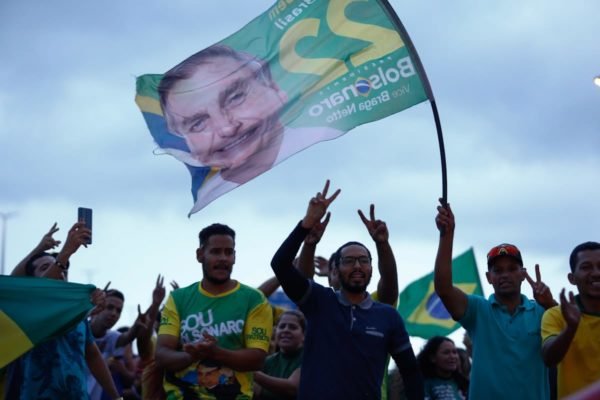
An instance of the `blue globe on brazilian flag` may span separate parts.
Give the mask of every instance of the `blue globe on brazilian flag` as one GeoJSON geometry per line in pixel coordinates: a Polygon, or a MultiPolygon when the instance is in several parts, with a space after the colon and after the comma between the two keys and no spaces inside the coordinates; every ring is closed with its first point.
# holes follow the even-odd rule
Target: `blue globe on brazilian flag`
{"type": "MultiPolygon", "coordinates": [[[[433,271],[425,276],[409,284],[400,295],[398,310],[404,320],[409,335],[421,337],[427,339],[437,335],[445,336],[458,329],[460,325],[453,320],[434,290],[433,271]]],[[[473,249],[470,249],[452,260],[453,284],[466,293],[483,295],[482,288],[478,272],[473,249]]]]}

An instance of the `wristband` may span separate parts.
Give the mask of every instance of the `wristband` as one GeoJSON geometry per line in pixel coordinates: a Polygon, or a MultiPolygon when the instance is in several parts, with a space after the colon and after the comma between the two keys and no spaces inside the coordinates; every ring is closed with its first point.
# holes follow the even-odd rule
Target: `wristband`
{"type": "Polygon", "coordinates": [[[67,271],[68,270],[68,266],[66,266],[59,261],[57,259],[55,262],[55,265],[62,269],[63,271],[67,271]]]}

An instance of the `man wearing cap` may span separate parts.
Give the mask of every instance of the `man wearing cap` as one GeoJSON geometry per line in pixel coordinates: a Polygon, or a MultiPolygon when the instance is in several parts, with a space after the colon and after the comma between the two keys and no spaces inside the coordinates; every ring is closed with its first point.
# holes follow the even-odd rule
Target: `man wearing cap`
{"type": "Polygon", "coordinates": [[[438,206],[436,224],[441,233],[435,266],[434,279],[436,292],[454,320],[458,321],[467,331],[473,341],[473,361],[468,398],[474,399],[501,399],[510,396],[512,400],[548,399],[550,395],[548,372],[543,362],[540,351],[541,343],[540,329],[542,316],[545,310],[556,304],[548,287],[542,282],[538,265],[536,265],[536,281],[529,277],[523,265],[521,254],[516,246],[509,244],[501,244],[491,249],[487,256],[488,270],[485,275],[489,283],[493,286],[494,292],[488,299],[475,295],[468,295],[452,284],[451,258],[455,224],[454,217],[449,205],[438,206]],[[529,299],[521,293],[521,283],[526,279],[532,285],[535,301],[529,299]]]}

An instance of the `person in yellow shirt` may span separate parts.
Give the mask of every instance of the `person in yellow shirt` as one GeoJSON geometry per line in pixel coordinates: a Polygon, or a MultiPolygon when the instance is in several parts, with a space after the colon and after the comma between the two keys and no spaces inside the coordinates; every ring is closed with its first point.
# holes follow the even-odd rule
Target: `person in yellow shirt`
{"type": "Polygon", "coordinates": [[[600,379],[600,314],[600,243],[594,242],[585,242],[575,247],[570,256],[570,267],[571,271],[568,275],[569,282],[578,288],[578,296],[569,291],[568,299],[563,288],[560,297],[560,305],[549,309],[543,314],[541,331],[542,339],[542,351],[544,362],[549,366],[558,366],[558,375],[557,388],[558,397],[562,398],[578,391],[600,379]]]}

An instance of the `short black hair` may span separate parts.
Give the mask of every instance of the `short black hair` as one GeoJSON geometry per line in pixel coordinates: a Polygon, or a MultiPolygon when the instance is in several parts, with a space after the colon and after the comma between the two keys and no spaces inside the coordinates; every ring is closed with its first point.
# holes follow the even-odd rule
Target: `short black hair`
{"type": "Polygon", "coordinates": [[[123,293],[116,289],[108,289],[105,293],[106,297],[116,297],[120,299],[124,302],[125,302],[125,299],[123,293]]]}
{"type": "Polygon", "coordinates": [[[582,251],[591,250],[600,250],[600,243],[591,241],[590,241],[579,244],[572,251],[570,255],[569,261],[571,272],[575,272],[577,261],[578,253],[582,251]]]}
{"type": "Polygon", "coordinates": [[[233,229],[226,225],[218,223],[213,224],[208,226],[201,230],[199,234],[200,246],[204,246],[208,241],[211,236],[216,235],[226,235],[231,236],[235,244],[235,232],[233,229]]]}
{"type": "Polygon", "coordinates": [[[50,256],[56,258],[55,253],[51,254],[52,253],[42,252],[34,255],[28,260],[25,266],[25,272],[26,276],[35,276],[35,271],[36,267],[33,264],[35,261],[41,258],[46,256],[50,256]]]}
{"type": "Polygon", "coordinates": [[[351,241],[344,244],[338,248],[334,254],[335,255],[334,260],[334,267],[338,269],[341,261],[341,253],[343,249],[349,246],[353,245],[357,245],[363,247],[367,252],[370,262],[372,259],[372,257],[370,252],[368,248],[363,244],[359,242],[355,241],[351,241]]]}

